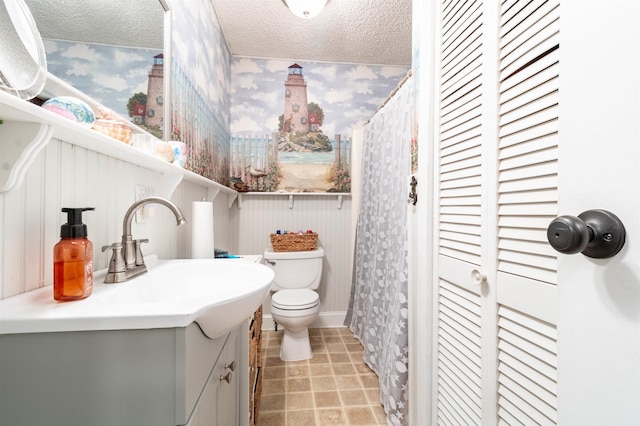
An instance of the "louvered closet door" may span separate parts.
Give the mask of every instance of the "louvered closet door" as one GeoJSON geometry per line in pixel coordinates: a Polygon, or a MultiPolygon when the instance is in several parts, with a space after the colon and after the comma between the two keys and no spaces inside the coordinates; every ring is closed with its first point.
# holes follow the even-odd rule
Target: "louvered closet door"
{"type": "Polygon", "coordinates": [[[553,424],[557,423],[556,300],[556,255],[546,242],[546,225],[557,215],[558,71],[558,2],[505,1],[501,5],[451,1],[442,3],[441,16],[439,156],[439,220],[437,360],[437,419],[439,424],[553,424]],[[487,278],[479,284],[477,277],[483,275],[487,278]],[[500,16],[497,22],[487,16],[500,16]]]}

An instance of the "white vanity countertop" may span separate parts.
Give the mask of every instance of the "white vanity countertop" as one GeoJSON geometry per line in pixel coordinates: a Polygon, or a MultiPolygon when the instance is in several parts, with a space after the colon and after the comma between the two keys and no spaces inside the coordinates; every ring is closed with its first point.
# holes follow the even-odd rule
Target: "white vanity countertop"
{"type": "Polygon", "coordinates": [[[94,275],[94,288],[91,296],[82,300],[67,302],[58,302],[53,299],[53,289],[51,285],[0,300],[0,334],[35,333],[77,331],[163,328],[185,327],[197,320],[205,310],[217,304],[219,299],[236,300],[245,297],[245,293],[257,292],[251,287],[254,281],[261,281],[260,286],[264,289],[266,279],[271,282],[273,276],[268,267],[258,264],[263,257],[259,255],[249,255],[231,259],[198,260],[233,270],[230,274],[214,273],[205,275],[197,272],[198,267],[184,267],[198,276],[189,277],[182,273],[175,279],[176,273],[166,269],[170,262],[177,264],[191,260],[162,261],[150,254],[146,259],[149,272],[124,283],[103,284],[106,270],[97,271],[94,275]],[[166,282],[159,286],[157,280],[165,275],[174,277],[168,286],[166,282]],[[153,274],[154,268],[158,268],[158,273],[153,274]],[[246,265],[238,268],[239,263],[246,265]]]}

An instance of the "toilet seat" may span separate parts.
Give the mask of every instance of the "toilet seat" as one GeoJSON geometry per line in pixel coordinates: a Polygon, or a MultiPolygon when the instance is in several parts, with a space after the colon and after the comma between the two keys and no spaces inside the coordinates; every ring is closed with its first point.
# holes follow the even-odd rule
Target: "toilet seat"
{"type": "Polygon", "coordinates": [[[319,304],[319,296],[315,291],[308,289],[289,289],[287,290],[282,290],[275,292],[272,296],[271,305],[275,308],[285,310],[298,310],[311,309],[319,304]]]}

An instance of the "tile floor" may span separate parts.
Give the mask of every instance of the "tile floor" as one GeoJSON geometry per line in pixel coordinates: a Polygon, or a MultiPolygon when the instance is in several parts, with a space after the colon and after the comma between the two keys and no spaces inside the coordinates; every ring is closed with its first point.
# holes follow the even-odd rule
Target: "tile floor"
{"type": "Polygon", "coordinates": [[[377,376],[362,361],[363,347],[347,328],[333,328],[329,329],[310,329],[310,338],[314,356],[310,360],[291,362],[284,362],[278,357],[282,331],[263,331],[263,376],[261,400],[257,422],[257,426],[297,426],[386,425],[386,418],[383,407],[379,402],[379,386],[377,376]]]}

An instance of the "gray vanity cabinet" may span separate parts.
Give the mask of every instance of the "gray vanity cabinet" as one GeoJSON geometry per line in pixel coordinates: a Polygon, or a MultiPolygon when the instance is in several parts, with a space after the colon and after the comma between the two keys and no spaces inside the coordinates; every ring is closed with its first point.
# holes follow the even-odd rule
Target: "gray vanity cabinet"
{"type": "Polygon", "coordinates": [[[27,425],[69,425],[98,426],[127,425],[171,426],[238,425],[240,417],[239,409],[240,385],[238,370],[245,367],[243,359],[238,359],[238,334],[243,334],[243,326],[216,339],[208,339],[195,323],[185,328],[136,330],[117,330],[0,335],[0,423],[14,426],[27,425]],[[236,371],[231,374],[229,384],[220,378],[226,376],[234,360],[236,371]]]}
{"type": "Polygon", "coordinates": [[[201,396],[186,426],[222,426],[239,425],[239,399],[240,391],[239,387],[240,376],[238,350],[238,332],[234,331],[230,334],[218,360],[213,369],[206,383],[201,396]]]}

